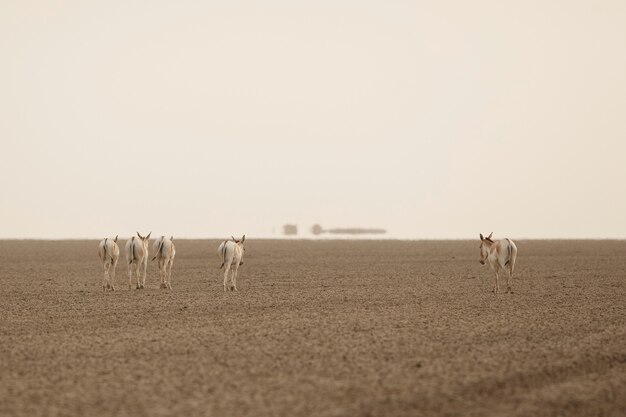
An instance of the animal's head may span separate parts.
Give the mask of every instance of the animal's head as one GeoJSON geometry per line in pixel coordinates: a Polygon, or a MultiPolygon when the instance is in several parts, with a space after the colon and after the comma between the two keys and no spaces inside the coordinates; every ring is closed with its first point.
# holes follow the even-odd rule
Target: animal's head
{"type": "Polygon", "coordinates": [[[241,248],[242,253],[245,253],[245,249],[244,245],[245,239],[245,234],[244,234],[241,239],[236,239],[231,235],[232,240],[241,248]]]}
{"type": "Polygon", "coordinates": [[[243,246],[243,245],[245,241],[245,233],[240,240],[235,238],[231,235],[232,240],[237,244],[243,246]]]}
{"type": "Polygon", "coordinates": [[[480,259],[479,261],[481,265],[484,265],[486,260],[489,253],[489,247],[490,249],[492,242],[493,244],[493,240],[491,239],[493,232],[491,232],[489,236],[484,238],[482,234],[480,234],[480,241],[481,239],[480,248],[480,259]]]}
{"type": "Polygon", "coordinates": [[[147,247],[151,233],[151,231],[147,236],[143,236],[138,232],[137,231],[137,236],[141,239],[142,243],[145,247],[147,247]]]}

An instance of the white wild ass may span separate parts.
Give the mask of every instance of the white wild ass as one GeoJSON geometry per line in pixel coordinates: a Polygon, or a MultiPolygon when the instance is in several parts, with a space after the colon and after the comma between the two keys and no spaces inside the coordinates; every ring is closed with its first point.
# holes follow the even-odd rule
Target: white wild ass
{"type": "Polygon", "coordinates": [[[236,280],[239,266],[243,264],[242,260],[245,250],[244,246],[245,236],[244,234],[240,241],[231,236],[233,240],[228,240],[221,243],[218,248],[217,252],[222,261],[220,268],[224,267],[224,283],[223,281],[224,291],[227,291],[227,285],[229,272],[231,272],[230,285],[230,291],[236,291],[236,280]]]}
{"type": "Polygon", "coordinates": [[[159,274],[161,283],[160,286],[161,289],[171,289],[171,270],[176,252],[174,243],[173,242],[173,236],[167,239],[164,235],[160,239],[155,241],[153,247],[155,254],[151,261],[158,259],[159,274]]]}
{"type": "Polygon", "coordinates": [[[513,241],[507,238],[499,240],[492,240],[492,232],[487,238],[480,234],[481,243],[480,246],[480,262],[483,266],[487,261],[495,273],[495,281],[493,291],[496,294],[499,290],[499,273],[502,269],[507,272],[507,292],[513,293],[512,288],[512,277],[514,270],[517,254],[517,248],[513,241]]]}
{"type": "Polygon", "coordinates": [[[102,262],[104,271],[103,289],[105,292],[109,289],[113,291],[115,290],[114,282],[117,263],[119,258],[119,248],[117,244],[118,236],[113,239],[106,238],[99,242],[98,250],[99,256],[102,262]]]}
{"type": "Polygon", "coordinates": [[[125,249],[126,258],[128,263],[129,289],[132,289],[132,273],[133,265],[135,266],[137,281],[136,289],[141,289],[145,288],[146,273],[147,265],[149,240],[151,233],[144,237],[137,232],[138,239],[134,235],[126,242],[125,249]],[[140,267],[143,266],[143,278],[141,279],[140,267]]]}

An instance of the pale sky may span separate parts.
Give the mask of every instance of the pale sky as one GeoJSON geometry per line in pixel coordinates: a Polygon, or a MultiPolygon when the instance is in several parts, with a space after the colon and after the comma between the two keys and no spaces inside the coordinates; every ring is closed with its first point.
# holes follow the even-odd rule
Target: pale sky
{"type": "Polygon", "coordinates": [[[379,227],[400,238],[477,238],[479,232],[514,238],[626,238],[626,1],[585,1],[342,1],[104,1],[4,0],[0,2],[0,238],[96,238],[140,232],[181,237],[270,236],[286,223],[297,223],[303,236],[314,222],[326,227],[379,227]]]}

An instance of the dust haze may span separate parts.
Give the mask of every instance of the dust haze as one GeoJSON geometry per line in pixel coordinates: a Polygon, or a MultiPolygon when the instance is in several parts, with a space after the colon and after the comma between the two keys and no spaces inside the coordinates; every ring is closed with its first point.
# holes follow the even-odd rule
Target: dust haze
{"type": "Polygon", "coordinates": [[[478,232],[495,232],[517,238],[626,238],[626,195],[621,191],[626,179],[626,7],[623,1],[583,1],[523,2],[322,1],[306,4],[285,1],[253,2],[136,2],[74,1],[25,2],[4,0],[0,5],[0,97],[2,157],[0,168],[0,238],[93,238],[142,231],[190,238],[247,234],[251,237],[278,237],[284,224],[296,224],[304,237],[311,226],[385,229],[389,238],[475,238],[478,232]]]}

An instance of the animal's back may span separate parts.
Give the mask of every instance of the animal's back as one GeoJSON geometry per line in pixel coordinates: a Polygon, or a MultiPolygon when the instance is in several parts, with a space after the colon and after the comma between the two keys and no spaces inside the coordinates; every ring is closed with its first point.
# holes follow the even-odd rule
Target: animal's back
{"type": "Polygon", "coordinates": [[[233,252],[233,250],[236,245],[234,242],[230,241],[225,241],[220,244],[217,251],[218,256],[221,257],[225,255],[225,257],[229,257],[233,252]]]}
{"type": "Polygon", "coordinates": [[[221,260],[222,264],[221,264],[220,268],[226,264],[230,264],[232,261],[234,253],[234,250],[236,246],[235,242],[229,241],[225,241],[220,244],[217,251],[218,256],[221,260]]]}
{"type": "Polygon", "coordinates": [[[173,241],[169,238],[164,237],[157,241],[156,241],[153,247],[155,253],[154,257],[169,259],[173,259],[175,255],[175,247],[173,241]]]}
{"type": "Polygon", "coordinates": [[[104,239],[100,241],[98,247],[98,254],[100,259],[104,262],[106,254],[105,245],[105,243],[106,239],[104,239]]]}
{"type": "Polygon", "coordinates": [[[222,242],[218,247],[217,252],[216,252],[218,256],[219,257],[221,258],[223,253],[224,247],[227,242],[222,242]]]}
{"type": "Polygon", "coordinates": [[[144,249],[141,240],[137,239],[134,236],[126,242],[125,251],[126,256],[128,263],[130,263],[136,260],[141,260],[144,256],[144,249]]]}
{"type": "Polygon", "coordinates": [[[110,254],[111,258],[116,262],[119,257],[119,247],[116,242],[108,238],[107,243],[107,250],[108,254],[110,254]]]}
{"type": "Polygon", "coordinates": [[[115,241],[108,238],[104,238],[99,244],[99,250],[98,248],[100,259],[104,262],[106,258],[112,259],[111,260],[116,262],[119,257],[119,248],[115,241]]]}

